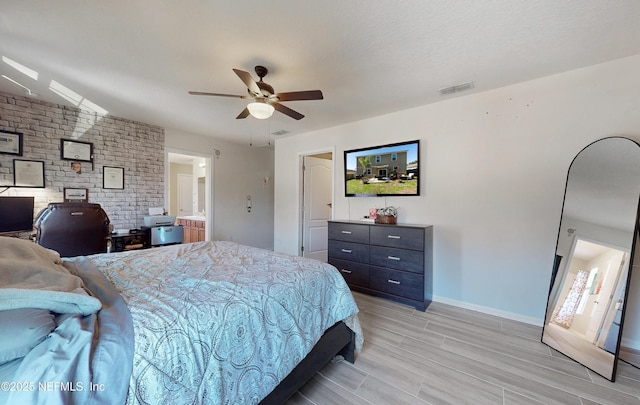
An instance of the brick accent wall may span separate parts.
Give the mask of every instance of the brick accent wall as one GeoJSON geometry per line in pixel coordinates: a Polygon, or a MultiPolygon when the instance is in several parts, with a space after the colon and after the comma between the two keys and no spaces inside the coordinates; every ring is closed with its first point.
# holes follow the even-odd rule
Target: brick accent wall
{"type": "Polygon", "coordinates": [[[35,214],[51,202],[63,202],[63,188],[67,187],[88,189],[89,202],[100,204],[107,213],[115,229],[141,227],[149,207],[165,207],[164,198],[164,128],[111,116],[102,116],[91,111],[44,102],[35,99],[0,92],[0,130],[23,133],[23,156],[0,154],[0,192],[4,191],[4,186],[13,184],[13,159],[40,160],[45,162],[45,188],[11,188],[0,195],[35,196],[35,214]],[[71,161],[61,159],[61,138],[93,143],[94,162],[81,162],[81,173],[72,171],[71,161]],[[103,170],[104,166],[124,167],[124,189],[103,189],[103,170]]]}

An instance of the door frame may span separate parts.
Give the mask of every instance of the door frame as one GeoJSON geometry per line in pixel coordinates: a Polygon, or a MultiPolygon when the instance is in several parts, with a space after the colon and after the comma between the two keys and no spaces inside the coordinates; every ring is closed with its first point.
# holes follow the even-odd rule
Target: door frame
{"type": "Polygon", "coordinates": [[[322,154],[331,153],[332,158],[332,162],[331,166],[332,170],[331,192],[331,212],[330,219],[334,219],[335,205],[335,184],[336,162],[336,158],[335,147],[328,147],[330,148],[325,148],[298,153],[298,174],[299,182],[298,209],[299,221],[298,244],[297,251],[299,256],[303,256],[303,252],[302,250],[304,239],[305,220],[304,217],[304,195],[305,191],[304,176],[304,158],[307,156],[313,156],[322,154]]]}
{"type": "Polygon", "coordinates": [[[165,210],[170,200],[169,191],[169,153],[188,155],[205,159],[205,197],[205,240],[209,241],[213,239],[215,218],[214,211],[215,192],[214,181],[215,176],[214,165],[214,154],[209,154],[173,148],[165,148],[164,155],[164,190],[165,210]]]}
{"type": "Polygon", "coordinates": [[[566,264],[567,268],[564,270],[569,272],[569,267],[573,259],[574,253],[579,242],[582,241],[603,246],[610,249],[619,251],[623,253],[623,259],[627,257],[624,264],[625,268],[619,268],[616,275],[616,278],[610,298],[608,299],[602,316],[599,320],[598,332],[593,340],[589,340],[585,330],[584,339],[598,347],[598,341],[602,331],[602,327],[608,319],[613,303],[613,299],[623,272],[627,272],[627,279],[630,275],[630,250],[626,248],[611,243],[605,242],[580,234],[575,233],[573,236],[570,253],[566,264]]]}

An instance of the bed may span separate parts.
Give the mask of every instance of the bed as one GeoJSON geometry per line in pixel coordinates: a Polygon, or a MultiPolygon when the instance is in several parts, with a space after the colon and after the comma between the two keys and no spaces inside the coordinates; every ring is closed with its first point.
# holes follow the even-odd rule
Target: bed
{"type": "Polygon", "coordinates": [[[181,404],[281,404],[320,368],[333,358],[341,356],[352,362],[364,342],[357,315],[358,310],[348,287],[337,270],[326,263],[227,242],[202,242],[119,253],[101,254],[62,259],[54,252],[27,241],[0,236],[0,348],[0,403],[181,404]]]}

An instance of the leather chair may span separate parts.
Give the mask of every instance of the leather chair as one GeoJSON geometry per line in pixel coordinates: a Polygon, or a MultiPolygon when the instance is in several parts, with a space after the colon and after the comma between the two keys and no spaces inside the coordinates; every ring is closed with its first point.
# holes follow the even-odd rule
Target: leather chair
{"type": "Polygon", "coordinates": [[[62,257],[69,257],[107,252],[107,242],[110,235],[109,225],[110,221],[107,215],[99,204],[76,202],[69,203],[51,203],[37,215],[34,226],[36,230],[36,243],[45,247],[59,252],[62,257]]]}

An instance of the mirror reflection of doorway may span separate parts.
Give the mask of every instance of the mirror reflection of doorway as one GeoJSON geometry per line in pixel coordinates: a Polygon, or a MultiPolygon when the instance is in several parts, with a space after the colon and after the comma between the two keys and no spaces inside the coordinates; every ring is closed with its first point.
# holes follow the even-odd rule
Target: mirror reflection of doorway
{"type": "Polygon", "coordinates": [[[544,320],[542,341],[557,350],[613,382],[620,359],[633,363],[633,357],[627,356],[632,350],[637,350],[640,325],[636,322],[640,301],[634,300],[638,295],[636,270],[640,261],[640,254],[636,254],[639,239],[638,214],[640,195],[640,144],[630,139],[621,137],[607,137],[593,142],[582,149],[569,165],[555,253],[556,257],[552,271],[551,287],[544,320]],[[571,326],[560,326],[561,322],[552,321],[552,317],[565,300],[565,296],[575,281],[577,270],[572,262],[577,245],[578,253],[583,244],[578,243],[579,239],[624,252],[623,270],[618,274],[607,270],[607,266],[584,263],[581,267],[584,272],[574,288],[588,291],[587,295],[582,291],[574,293],[578,300],[575,304],[575,310],[565,307],[569,315],[571,326]],[[575,347],[585,343],[583,354],[575,347]],[[579,331],[573,339],[569,332],[579,331]],[[588,289],[589,277],[593,279],[588,289]],[[590,318],[580,319],[588,314],[590,318]],[[568,276],[571,267],[573,274],[568,276]],[[599,356],[601,361],[594,360],[599,356]]]}
{"type": "Polygon", "coordinates": [[[546,331],[543,341],[561,349],[566,354],[602,375],[610,374],[611,364],[614,360],[618,338],[624,292],[627,276],[629,253],[625,250],[576,237],[564,272],[565,276],[562,283],[556,293],[552,314],[546,326],[546,331]]]}

